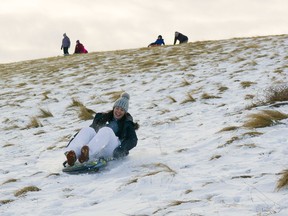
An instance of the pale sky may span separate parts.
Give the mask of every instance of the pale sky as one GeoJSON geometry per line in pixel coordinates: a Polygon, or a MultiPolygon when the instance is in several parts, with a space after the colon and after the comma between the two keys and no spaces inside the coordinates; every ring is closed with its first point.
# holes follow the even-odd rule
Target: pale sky
{"type": "Polygon", "coordinates": [[[154,42],[161,33],[167,45],[173,44],[174,32],[178,31],[188,36],[190,42],[209,40],[227,39],[232,38],[284,34],[288,34],[288,0],[103,0],[1,0],[0,13],[0,26],[2,27],[0,45],[0,63],[4,63],[57,56],[62,56],[61,44],[63,33],[67,34],[71,41],[70,55],[73,51],[78,38],[90,52],[147,47],[149,43],[154,42]]]}

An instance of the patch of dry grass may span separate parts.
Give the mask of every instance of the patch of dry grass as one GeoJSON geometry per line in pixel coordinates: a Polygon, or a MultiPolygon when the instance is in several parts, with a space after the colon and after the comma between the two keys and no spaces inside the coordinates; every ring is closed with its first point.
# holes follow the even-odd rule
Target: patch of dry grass
{"type": "Polygon", "coordinates": [[[109,96],[113,102],[117,100],[121,95],[124,91],[114,91],[110,92],[107,92],[105,95],[109,96]]]}
{"type": "Polygon", "coordinates": [[[251,132],[247,132],[242,135],[243,136],[247,136],[254,137],[262,135],[263,133],[255,131],[249,131],[251,132]]]}
{"type": "Polygon", "coordinates": [[[288,115],[274,110],[264,110],[259,113],[252,114],[248,116],[249,118],[243,125],[243,127],[250,128],[259,128],[266,127],[277,124],[280,120],[288,118],[288,115]]]}
{"type": "Polygon", "coordinates": [[[4,145],[3,144],[3,148],[14,146],[14,144],[9,143],[4,145]]]}
{"type": "Polygon", "coordinates": [[[226,141],[225,144],[220,145],[216,148],[223,148],[231,144],[236,141],[240,140],[242,138],[235,136],[233,137],[229,140],[226,141]]]}
{"type": "Polygon", "coordinates": [[[125,185],[126,186],[131,184],[136,183],[142,178],[156,175],[162,172],[165,172],[171,174],[173,176],[177,174],[177,172],[172,169],[167,165],[162,163],[154,163],[152,164],[142,165],[143,168],[155,169],[157,170],[149,171],[149,172],[144,174],[141,176],[135,177],[127,182],[125,185]]]}
{"type": "Polygon", "coordinates": [[[222,86],[218,88],[219,92],[222,93],[228,90],[229,88],[225,86],[222,86]]]}
{"type": "Polygon", "coordinates": [[[173,117],[171,117],[166,119],[162,121],[156,121],[152,123],[152,126],[158,126],[171,123],[176,121],[179,120],[179,117],[175,116],[173,117]]]}
{"type": "Polygon", "coordinates": [[[281,174],[281,178],[278,180],[276,188],[279,192],[280,189],[282,189],[288,186],[288,169],[284,170],[281,174]]]}
{"type": "Polygon", "coordinates": [[[17,182],[18,180],[13,178],[11,179],[10,179],[4,182],[3,183],[2,185],[10,183],[17,182]]]}
{"type": "Polygon", "coordinates": [[[213,155],[210,159],[210,161],[213,160],[221,158],[221,155],[213,155]]]}
{"type": "Polygon", "coordinates": [[[19,197],[17,196],[22,196],[28,193],[29,192],[34,192],[42,190],[35,186],[28,186],[26,187],[25,187],[19,190],[14,193],[14,196],[19,197]]]}
{"type": "Polygon", "coordinates": [[[203,93],[201,96],[202,99],[217,99],[221,98],[221,97],[208,94],[209,93],[203,93]]]}
{"type": "Polygon", "coordinates": [[[43,100],[45,100],[49,99],[48,95],[50,92],[51,91],[47,91],[42,94],[44,96],[43,100]]]}
{"type": "Polygon", "coordinates": [[[284,69],[282,68],[276,68],[274,71],[274,73],[281,74],[283,74],[284,73],[284,69]]]}
{"type": "Polygon", "coordinates": [[[240,127],[234,126],[229,126],[227,127],[226,127],[220,130],[219,132],[231,131],[236,130],[240,127]]]}
{"type": "Polygon", "coordinates": [[[201,202],[201,200],[195,199],[191,200],[172,200],[166,207],[157,209],[157,210],[152,213],[153,215],[159,213],[161,211],[168,209],[168,208],[178,206],[184,204],[190,203],[194,203],[201,202]]]}
{"type": "Polygon", "coordinates": [[[94,115],[96,112],[86,107],[82,102],[77,99],[73,98],[72,101],[72,103],[67,107],[75,107],[79,108],[78,115],[78,117],[82,120],[89,120],[94,118],[94,115]]]}
{"type": "Polygon", "coordinates": [[[169,95],[169,96],[166,97],[171,100],[172,103],[176,103],[177,101],[175,98],[169,95]]]}
{"type": "Polygon", "coordinates": [[[53,115],[49,110],[45,110],[41,108],[40,109],[41,114],[39,115],[38,116],[38,117],[43,118],[53,117],[53,115]]]}
{"type": "Polygon", "coordinates": [[[43,127],[43,126],[39,120],[38,121],[37,117],[31,117],[30,119],[30,123],[25,127],[29,129],[34,128],[43,127]]]}
{"type": "Polygon", "coordinates": [[[187,93],[187,96],[185,100],[181,102],[181,104],[190,103],[191,102],[195,102],[196,101],[192,95],[193,94],[187,93]]]}
{"type": "Polygon", "coordinates": [[[244,88],[247,88],[251,86],[257,84],[254,82],[248,81],[244,81],[239,84],[244,88]]]}
{"type": "Polygon", "coordinates": [[[191,82],[190,82],[184,78],[180,85],[180,87],[190,86],[191,84],[191,82]]]}
{"type": "Polygon", "coordinates": [[[249,94],[245,95],[245,99],[244,97],[245,100],[250,100],[254,98],[256,96],[254,95],[249,94]]]}
{"type": "Polygon", "coordinates": [[[242,147],[247,148],[255,148],[258,146],[256,145],[252,143],[253,144],[247,144],[237,145],[237,147],[242,148],[242,147]]]}
{"type": "Polygon", "coordinates": [[[5,200],[0,200],[0,206],[6,204],[13,202],[15,200],[9,199],[5,200]]]}
{"type": "Polygon", "coordinates": [[[184,194],[188,194],[193,192],[193,190],[191,189],[189,189],[185,191],[184,194]]]}
{"type": "Polygon", "coordinates": [[[256,99],[252,104],[252,105],[247,107],[248,109],[259,106],[269,105],[278,102],[288,101],[288,85],[280,85],[276,86],[273,86],[265,90],[264,91],[264,98],[256,98],[256,99]]]}
{"type": "Polygon", "coordinates": [[[288,85],[279,85],[281,86],[277,86],[269,88],[266,92],[266,99],[269,104],[276,103],[274,102],[288,101],[288,85]]]}
{"type": "Polygon", "coordinates": [[[67,107],[79,107],[84,106],[82,102],[78,99],[76,98],[72,98],[72,103],[67,107]]]}
{"type": "Polygon", "coordinates": [[[87,108],[83,105],[84,106],[80,106],[80,110],[78,116],[81,120],[89,120],[94,118],[94,115],[96,112],[92,110],[87,108]]]}

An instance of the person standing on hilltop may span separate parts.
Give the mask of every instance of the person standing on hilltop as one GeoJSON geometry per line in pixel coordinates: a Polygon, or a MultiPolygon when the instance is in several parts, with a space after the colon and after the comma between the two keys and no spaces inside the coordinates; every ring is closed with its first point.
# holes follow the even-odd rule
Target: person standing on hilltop
{"type": "Polygon", "coordinates": [[[184,35],[183,34],[176,31],[175,33],[174,42],[174,46],[176,43],[178,39],[179,43],[180,44],[189,42],[188,41],[188,37],[184,35]]]}
{"type": "Polygon", "coordinates": [[[65,34],[67,33],[64,33],[63,36],[64,38],[62,40],[61,50],[63,49],[64,56],[69,55],[68,49],[70,48],[70,43],[71,45],[69,37],[65,34]]]}

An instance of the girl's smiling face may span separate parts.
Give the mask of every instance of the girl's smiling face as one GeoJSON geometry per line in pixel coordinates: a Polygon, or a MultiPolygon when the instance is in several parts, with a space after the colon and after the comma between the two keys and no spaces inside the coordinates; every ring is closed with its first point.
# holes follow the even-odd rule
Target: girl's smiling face
{"type": "Polygon", "coordinates": [[[124,115],[125,114],[125,110],[123,108],[116,106],[113,111],[114,118],[117,120],[121,119],[124,115]]]}

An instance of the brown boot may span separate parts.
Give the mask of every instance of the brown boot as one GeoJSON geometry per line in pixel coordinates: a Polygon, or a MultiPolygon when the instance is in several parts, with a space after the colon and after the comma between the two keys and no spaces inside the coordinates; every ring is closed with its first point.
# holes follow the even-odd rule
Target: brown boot
{"type": "Polygon", "coordinates": [[[73,166],[75,163],[77,159],[75,152],[72,150],[70,151],[69,151],[65,153],[67,160],[68,165],[73,166]]]}
{"type": "Polygon", "coordinates": [[[89,160],[89,147],[85,145],[85,147],[84,145],[81,149],[81,154],[79,158],[78,159],[79,162],[81,163],[85,162],[89,160]]]}

